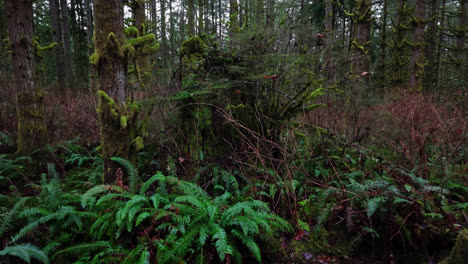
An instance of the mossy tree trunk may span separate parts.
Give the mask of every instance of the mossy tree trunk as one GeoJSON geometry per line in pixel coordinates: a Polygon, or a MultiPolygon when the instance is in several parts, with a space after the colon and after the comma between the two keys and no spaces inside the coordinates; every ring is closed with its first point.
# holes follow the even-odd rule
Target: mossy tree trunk
{"type": "Polygon", "coordinates": [[[418,92],[422,90],[424,71],[425,58],[424,53],[425,43],[424,39],[425,23],[425,18],[426,0],[417,0],[416,5],[414,11],[414,22],[415,26],[413,30],[413,44],[412,42],[413,51],[412,56],[410,62],[410,67],[409,90],[414,92],[418,92]]]}
{"type": "Polygon", "coordinates": [[[239,7],[237,0],[230,0],[230,29],[231,35],[233,32],[237,32],[239,27],[238,21],[238,17],[239,7]]]}
{"type": "Polygon", "coordinates": [[[200,35],[203,33],[204,29],[204,8],[205,0],[198,0],[198,35],[200,35]]]}
{"type": "Polygon", "coordinates": [[[45,113],[43,101],[43,95],[38,86],[35,71],[36,61],[33,46],[33,19],[32,0],[6,0],[6,18],[9,31],[9,39],[11,44],[12,54],[12,58],[17,94],[18,135],[17,155],[21,155],[28,154],[32,151],[42,146],[47,140],[48,136],[45,121],[45,113]]]}
{"type": "Polygon", "coordinates": [[[459,0],[460,4],[460,8],[458,16],[459,21],[458,22],[458,28],[456,28],[456,53],[457,61],[456,61],[458,69],[464,69],[458,71],[458,78],[461,83],[466,83],[468,72],[466,63],[466,59],[468,59],[467,53],[467,48],[465,47],[466,35],[468,31],[468,19],[467,15],[468,9],[468,0],[459,0]]]}
{"type": "Polygon", "coordinates": [[[388,44],[388,47],[391,51],[391,59],[388,72],[386,78],[388,81],[391,88],[398,89],[406,88],[408,81],[408,69],[410,53],[408,41],[408,29],[410,28],[410,24],[408,16],[410,11],[407,7],[407,0],[398,0],[397,7],[396,21],[392,22],[392,32],[391,39],[388,44]]]}
{"type": "Polygon", "coordinates": [[[188,21],[188,27],[190,35],[190,36],[194,36],[195,34],[195,0],[188,0],[188,9],[187,13],[188,21]]]}
{"type": "MultiPolygon", "coordinates": [[[[147,24],[145,10],[145,0],[134,0],[133,5],[133,13],[135,24],[134,24],[138,31],[137,38],[148,34],[147,28],[146,26],[147,24]]],[[[135,71],[140,82],[139,85],[145,86],[148,84],[149,80],[148,80],[150,68],[150,60],[149,56],[137,56],[135,67],[136,67],[135,71]]]]}
{"type": "Polygon", "coordinates": [[[61,90],[65,89],[66,85],[65,78],[65,72],[64,70],[65,66],[63,49],[61,28],[59,22],[59,18],[58,20],[59,15],[58,0],[49,0],[50,19],[50,23],[52,28],[53,41],[57,43],[57,47],[54,50],[57,80],[58,84],[58,88],[61,90]]]}
{"type": "Polygon", "coordinates": [[[379,69],[379,85],[382,90],[385,86],[385,80],[386,60],[387,40],[386,42],[387,34],[387,8],[388,4],[387,0],[383,0],[382,20],[382,24],[381,45],[381,55],[379,69]]]}
{"type": "Polygon", "coordinates": [[[327,86],[331,86],[334,81],[333,75],[334,67],[333,53],[334,45],[334,39],[333,16],[334,16],[333,9],[333,0],[324,0],[325,4],[325,34],[326,32],[325,39],[325,80],[327,86]]]}
{"type": "Polygon", "coordinates": [[[354,16],[354,20],[356,24],[356,30],[354,39],[352,45],[354,52],[354,57],[352,63],[352,73],[361,76],[367,76],[363,72],[369,72],[370,38],[371,23],[373,18],[372,15],[372,0],[356,0],[356,10],[354,16]]]}
{"type": "Polygon", "coordinates": [[[450,254],[447,258],[440,262],[440,264],[465,264],[468,259],[468,230],[466,229],[461,231],[460,232],[457,237],[456,242],[450,254]]]}
{"type": "Polygon", "coordinates": [[[137,105],[127,102],[127,74],[125,52],[125,40],[123,18],[124,18],[123,1],[119,0],[94,0],[95,16],[95,25],[94,29],[95,47],[94,62],[97,66],[98,80],[99,89],[98,96],[98,112],[100,125],[101,141],[101,152],[104,164],[104,183],[113,183],[123,175],[119,165],[111,160],[112,157],[120,157],[135,162],[136,160],[136,152],[141,144],[141,138],[137,138],[136,120],[139,109],[137,105]]]}

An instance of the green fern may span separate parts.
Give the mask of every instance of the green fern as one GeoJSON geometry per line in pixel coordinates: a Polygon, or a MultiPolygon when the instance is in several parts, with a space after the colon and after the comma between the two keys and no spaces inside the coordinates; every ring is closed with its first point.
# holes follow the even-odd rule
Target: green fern
{"type": "Polygon", "coordinates": [[[124,167],[127,171],[128,175],[129,183],[130,190],[132,194],[136,192],[136,188],[139,180],[138,169],[129,161],[125,159],[117,157],[113,157],[110,159],[118,163],[124,167]]]}
{"type": "Polygon", "coordinates": [[[37,259],[39,261],[43,263],[49,263],[49,261],[47,255],[41,250],[35,246],[27,243],[26,244],[22,244],[13,246],[8,246],[1,251],[0,252],[0,256],[4,256],[8,255],[13,256],[20,258],[26,262],[31,264],[31,258],[37,259]]]}

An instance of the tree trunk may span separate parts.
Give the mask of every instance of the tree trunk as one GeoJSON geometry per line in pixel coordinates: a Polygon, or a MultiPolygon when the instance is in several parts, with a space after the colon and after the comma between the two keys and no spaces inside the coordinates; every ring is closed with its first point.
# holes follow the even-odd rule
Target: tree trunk
{"type": "Polygon", "coordinates": [[[59,25],[58,18],[59,15],[58,2],[57,0],[49,0],[50,18],[50,22],[52,29],[52,33],[53,41],[57,43],[57,45],[54,50],[56,68],[56,72],[59,90],[63,90],[66,86],[65,77],[65,72],[64,70],[65,66],[63,50],[63,46],[61,36],[61,29],[59,25]]]}
{"type": "Polygon", "coordinates": [[[457,31],[456,43],[457,47],[457,56],[460,60],[464,57],[465,39],[465,35],[468,29],[467,26],[467,19],[468,1],[466,0],[459,0],[460,4],[459,19],[459,25],[457,31]]]}
{"type": "Polygon", "coordinates": [[[120,157],[135,162],[137,146],[141,145],[141,138],[137,138],[136,124],[139,107],[133,103],[128,105],[126,104],[127,94],[127,74],[126,59],[124,53],[125,40],[123,18],[124,20],[123,1],[119,0],[94,0],[95,20],[95,59],[94,63],[97,64],[98,80],[99,87],[98,96],[98,110],[101,138],[101,152],[104,164],[104,183],[109,184],[122,179],[123,172],[116,162],[111,161],[111,157],[120,157]]]}
{"type": "Polygon", "coordinates": [[[237,32],[239,27],[238,20],[238,4],[237,0],[230,0],[230,13],[229,11],[230,17],[230,32],[237,32]]]}
{"type": "MultiPolygon", "coordinates": [[[[441,69],[441,62],[442,48],[443,34],[444,33],[440,32],[438,41],[436,57],[436,64],[435,62],[436,68],[435,70],[436,74],[436,89],[440,89],[441,69]]],[[[440,24],[440,28],[444,28],[445,24],[445,12],[446,0],[442,0],[442,5],[440,9],[441,11],[440,20],[441,18],[440,24]]]]}
{"type": "Polygon", "coordinates": [[[146,24],[145,5],[145,1],[143,0],[137,0],[135,1],[134,14],[135,26],[138,30],[139,34],[139,36],[144,36],[142,35],[146,34],[146,24]]]}
{"type": "Polygon", "coordinates": [[[174,46],[175,31],[174,31],[175,29],[173,15],[173,5],[172,7],[173,2],[171,1],[168,2],[169,6],[169,19],[168,17],[169,23],[169,38],[170,48],[169,50],[173,48],[174,46]]]}
{"type": "Polygon", "coordinates": [[[256,18],[256,23],[257,27],[259,27],[263,24],[264,20],[264,1],[262,0],[257,0],[256,18]]]}
{"type": "MultiPolygon", "coordinates": [[[[1,2],[0,3],[0,40],[6,39],[8,34],[7,31],[6,21],[5,8],[5,4],[1,2]]],[[[0,53],[3,53],[4,43],[0,43],[0,53]]]]}
{"type": "Polygon", "coordinates": [[[426,41],[428,43],[426,51],[427,64],[425,70],[426,73],[424,77],[424,82],[427,88],[434,88],[435,83],[437,78],[436,77],[436,71],[437,66],[435,64],[435,54],[437,43],[437,34],[441,34],[439,33],[437,25],[438,19],[435,17],[438,11],[438,7],[439,3],[438,0],[432,0],[430,12],[428,15],[431,18],[428,24],[428,32],[431,32],[431,34],[427,34],[426,41]]]}
{"type": "Polygon", "coordinates": [[[386,73],[385,75],[386,65],[386,56],[387,44],[386,40],[387,26],[387,0],[384,0],[383,3],[382,26],[381,47],[381,53],[379,77],[380,82],[379,86],[383,89],[385,86],[385,79],[386,73]]]}
{"type": "Polygon", "coordinates": [[[462,83],[466,83],[468,72],[466,61],[468,58],[468,52],[466,51],[465,44],[466,37],[465,36],[468,31],[467,10],[468,12],[468,0],[460,0],[459,25],[457,31],[457,52],[458,64],[460,69],[465,69],[459,71],[459,78],[462,83]]]}
{"type": "Polygon", "coordinates": [[[166,26],[166,0],[160,0],[160,5],[161,5],[160,9],[161,25],[161,36],[162,52],[164,56],[166,53],[167,45],[166,26]]]}
{"type": "Polygon", "coordinates": [[[354,57],[352,63],[352,73],[361,76],[368,76],[363,73],[369,72],[369,64],[370,42],[370,33],[372,17],[372,9],[371,11],[372,1],[370,0],[356,0],[356,14],[354,20],[356,24],[356,30],[354,39],[352,44],[354,51],[354,57]]]}
{"type": "Polygon", "coordinates": [[[275,1],[273,0],[269,0],[269,2],[267,12],[267,21],[266,19],[267,24],[269,24],[274,23],[275,15],[274,17],[275,7],[275,1]]]}
{"type": "Polygon", "coordinates": [[[198,10],[198,34],[201,35],[203,31],[204,27],[203,28],[204,20],[203,22],[204,14],[204,4],[205,0],[198,0],[198,5],[199,3],[198,10]]]}
{"type": "Polygon", "coordinates": [[[325,50],[325,79],[327,86],[331,86],[333,83],[333,77],[334,65],[333,58],[334,40],[333,17],[333,0],[325,0],[325,50]]]}
{"type": "Polygon", "coordinates": [[[60,0],[60,6],[61,22],[63,42],[64,53],[65,67],[67,85],[70,89],[72,83],[74,79],[72,69],[71,47],[70,36],[69,21],[67,9],[67,0],[60,0]]]}
{"type": "Polygon", "coordinates": [[[36,149],[41,147],[47,140],[48,136],[45,121],[45,113],[43,101],[44,93],[41,92],[38,86],[35,71],[36,62],[33,47],[33,19],[32,0],[6,0],[6,20],[9,31],[9,40],[11,44],[12,58],[17,94],[18,135],[17,155],[25,155],[36,149]]]}
{"type": "MultiPolygon", "coordinates": [[[[94,30],[93,15],[93,11],[92,4],[93,0],[86,0],[86,10],[87,32],[88,56],[92,55],[94,51],[93,34],[94,30]]],[[[95,92],[97,88],[97,78],[95,65],[91,64],[89,64],[89,78],[90,82],[89,83],[89,87],[91,91],[95,92]]]]}
{"type": "Polygon", "coordinates": [[[187,13],[188,19],[188,26],[190,35],[193,36],[195,35],[195,5],[194,1],[196,0],[188,0],[188,9],[187,13]]]}
{"type": "Polygon", "coordinates": [[[152,32],[155,36],[157,40],[158,33],[157,22],[157,16],[156,1],[158,0],[154,0],[150,1],[150,8],[151,16],[152,28],[152,32]]]}
{"type": "Polygon", "coordinates": [[[425,61],[424,54],[424,40],[425,20],[425,16],[426,0],[417,0],[414,12],[414,23],[416,24],[413,30],[413,53],[410,62],[410,71],[409,86],[409,90],[415,92],[420,92],[422,89],[422,84],[424,72],[424,65],[425,61]]]}
{"type": "Polygon", "coordinates": [[[221,38],[222,36],[222,26],[223,14],[222,1],[220,0],[218,2],[218,12],[219,16],[218,21],[218,29],[217,29],[219,37],[221,38]]]}

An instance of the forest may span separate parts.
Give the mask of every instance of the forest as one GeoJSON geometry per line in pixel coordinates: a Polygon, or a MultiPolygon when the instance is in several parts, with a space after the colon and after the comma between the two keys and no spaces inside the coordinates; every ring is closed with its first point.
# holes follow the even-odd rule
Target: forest
{"type": "Polygon", "coordinates": [[[0,263],[308,263],[337,264],[383,263],[468,264],[468,0],[33,0],[0,0],[0,263]]]}

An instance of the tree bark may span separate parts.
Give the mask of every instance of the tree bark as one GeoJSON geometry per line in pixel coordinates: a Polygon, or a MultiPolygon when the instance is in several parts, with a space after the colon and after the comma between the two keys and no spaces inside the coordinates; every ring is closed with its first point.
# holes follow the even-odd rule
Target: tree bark
{"type": "Polygon", "coordinates": [[[425,22],[425,18],[426,0],[417,0],[414,12],[414,23],[416,24],[413,30],[413,51],[412,56],[410,62],[410,67],[409,90],[415,92],[420,92],[422,88],[424,72],[424,65],[425,61],[424,54],[424,38],[425,22]]]}
{"type": "Polygon", "coordinates": [[[140,137],[138,141],[136,126],[137,116],[139,108],[136,104],[126,104],[127,94],[127,64],[125,56],[125,39],[123,19],[124,20],[123,1],[119,0],[94,0],[95,16],[95,31],[94,31],[96,51],[94,57],[97,66],[99,90],[98,93],[98,111],[100,127],[101,141],[101,154],[103,159],[104,169],[104,183],[109,184],[122,180],[124,172],[120,166],[111,160],[112,157],[120,157],[136,163],[136,152],[142,143],[140,137]]]}
{"type": "Polygon", "coordinates": [[[239,6],[237,0],[230,0],[230,8],[229,12],[230,16],[230,32],[237,32],[239,27],[238,20],[238,12],[239,12],[238,8],[239,6]]]}
{"type": "Polygon", "coordinates": [[[161,36],[162,52],[165,56],[166,52],[167,46],[166,25],[166,0],[160,0],[160,5],[161,5],[160,9],[161,27],[161,36]]]}
{"type": "Polygon", "coordinates": [[[428,43],[426,51],[427,65],[425,71],[426,73],[424,78],[424,82],[427,88],[433,88],[436,83],[436,71],[437,66],[435,64],[435,55],[437,43],[437,34],[441,34],[438,30],[437,23],[439,19],[435,17],[438,11],[439,4],[438,0],[432,0],[430,11],[431,12],[427,15],[431,18],[428,24],[428,32],[431,32],[431,34],[427,34],[426,41],[428,43]]]}
{"type": "Polygon", "coordinates": [[[33,36],[33,17],[32,0],[6,0],[6,20],[9,31],[9,40],[11,44],[12,58],[17,94],[18,135],[17,155],[27,155],[47,142],[48,135],[45,123],[45,113],[43,101],[44,94],[39,90],[35,72],[36,61],[33,47],[34,43],[33,36]]]}
{"type": "MultiPolygon", "coordinates": [[[[93,11],[92,4],[93,0],[86,0],[86,10],[87,32],[88,56],[92,55],[94,51],[93,34],[94,30],[93,15],[93,11]]],[[[89,87],[91,91],[95,92],[97,88],[97,78],[95,65],[91,64],[89,64],[89,87]]]]}
{"type": "Polygon", "coordinates": [[[152,0],[150,3],[150,8],[152,23],[152,32],[155,36],[157,40],[158,31],[157,33],[157,16],[156,1],[158,0],[152,0]]]}
{"type": "Polygon", "coordinates": [[[63,42],[64,53],[65,67],[66,77],[67,83],[67,87],[70,88],[72,83],[74,79],[72,70],[72,66],[71,47],[70,36],[69,19],[67,9],[67,0],[60,0],[60,6],[61,22],[63,42]]]}
{"type": "Polygon", "coordinates": [[[264,22],[264,1],[262,0],[257,0],[256,13],[256,21],[257,27],[261,26],[264,22]]]}
{"type": "MultiPolygon", "coordinates": [[[[3,39],[7,38],[7,32],[6,21],[5,8],[4,3],[0,2],[0,39],[4,40],[3,39]]],[[[0,47],[3,47],[3,43],[0,43],[0,47]]]]}
{"type": "Polygon", "coordinates": [[[459,60],[463,61],[463,60],[465,56],[465,36],[468,30],[467,16],[468,4],[468,0],[459,0],[460,4],[459,19],[459,23],[456,35],[456,39],[457,57],[459,60]]]}
{"type": "Polygon", "coordinates": [[[204,21],[204,6],[205,0],[198,0],[198,34],[201,35],[204,29],[204,25],[203,27],[204,21]]]}
{"type": "MultiPolygon", "coordinates": [[[[442,32],[440,32],[438,41],[436,57],[436,70],[435,68],[436,76],[436,87],[437,91],[440,87],[441,71],[441,66],[442,46],[443,36],[442,32]]],[[[445,24],[445,12],[446,0],[442,0],[442,5],[440,9],[441,10],[440,21],[440,28],[444,28],[445,24]]]]}
{"type": "Polygon", "coordinates": [[[325,79],[327,86],[331,86],[333,83],[333,79],[334,63],[333,58],[334,40],[333,17],[333,0],[325,0],[325,39],[325,75],[325,79]]]}
{"type": "Polygon", "coordinates": [[[143,0],[136,0],[135,3],[134,12],[135,26],[138,30],[140,36],[143,36],[145,33],[146,35],[146,24],[145,5],[145,1],[143,0]]]}
{"type": "Polygon", "coordinates": [[[66,81],[64,68],[65,68],[62,39],[61,38],[61,30],[58,19],[59,13],[58,4],[58,0],[49,0],[50,18],[50,22],[52,29],[52,33],[53,41],[57,43],[57,45],[54,49],[55,60],[56,72],[59,90],[62,90],[66,88],[66,81]]]}
{"type": "Polygon", "coordinates": [[[379,87],[384,88],[386,83],[385,80],[385,76],[386,76],[385,72],[386,68],[386,56],[387,44],[386,40],[387,34],[387,0],[383,1],[382,27],[381,48],[381,56],[379,78],[380,82],[379,87]]]}
{"type": "Polygon", "coordinates": [[[190,35],[193,36],[195,35],[195,5],[194,1],[196,0],[188,0],[188,10],[187,14],[188,18],[188,26],[190,35]]]}
{"type": "Polygon", "coordinates": [[[352,46],[354,50],[354,57],[352,63],[352,73],[361,76],[368,76],[362,74],[369,71],[369,64],[370,42],[370,33],[372,17],[372,9],[371,11],[372,4],[372,0],[356,0],[356,14],[354,20],[356,24],[356,30],[354,39],[352,43],[352,46]]]}

